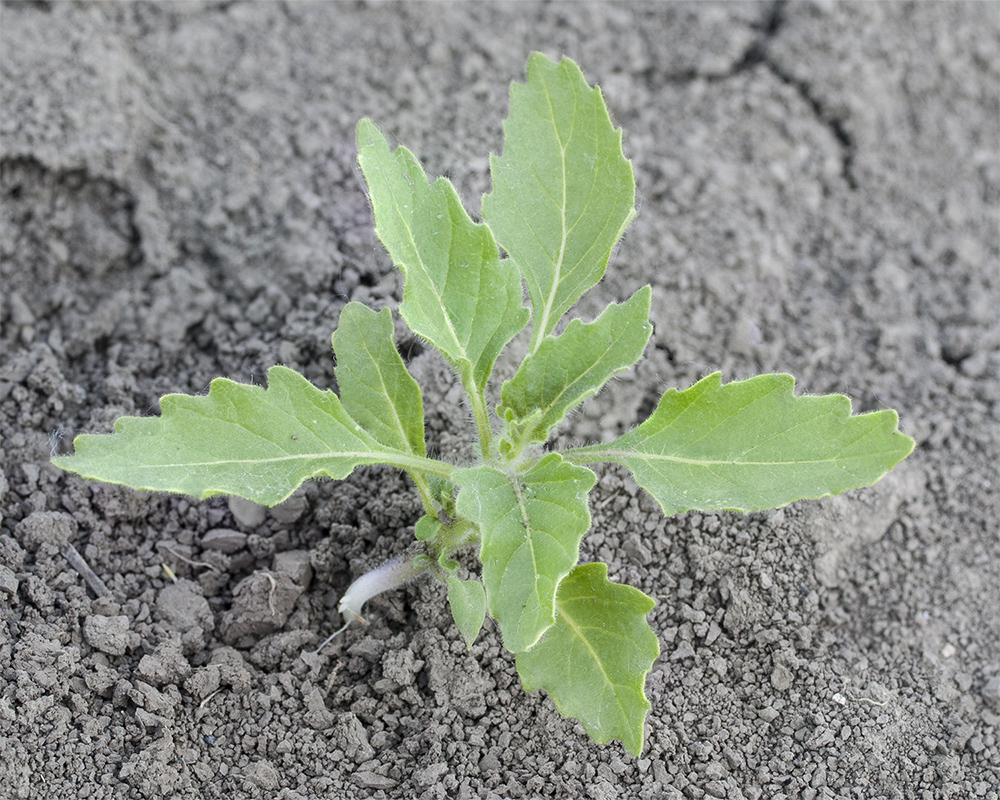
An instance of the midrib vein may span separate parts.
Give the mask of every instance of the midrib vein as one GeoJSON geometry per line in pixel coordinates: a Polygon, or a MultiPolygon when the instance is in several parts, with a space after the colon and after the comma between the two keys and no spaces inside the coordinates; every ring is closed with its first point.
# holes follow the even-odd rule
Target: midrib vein
{"type": "Polygon", "coordinates": [[[567,217],[567,189],[566,160],[566,147],[562,141],[556,123],[556,117],[550,94],[546,89],[546,95],[552,117],[554,133],[560,153],[560,162],[562,193],[562,201],[560,207],[561,236],[558,255],[554,265],[553,278],[539,323],[536,327],[539,332],[532,353],[537,352],[547,332],[548,324],[557,291],[561,278],[561,273],[564,260],[568,236],[567,217]]]}

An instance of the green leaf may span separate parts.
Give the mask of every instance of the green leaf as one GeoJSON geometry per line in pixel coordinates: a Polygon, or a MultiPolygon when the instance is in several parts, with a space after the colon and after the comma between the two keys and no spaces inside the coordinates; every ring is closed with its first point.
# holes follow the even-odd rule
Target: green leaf
{"type": "Polygon", "coordinates": [[[414,525],[415,538],[419,541],[428,541],[433,539],[438,536],[443,526],[436,516],[424,514],[414,525]]]}
{"type": "Polygon", "coordinates": [[[503,156],[490,155],[493,191],[482,199],[482,217],[525,278],[533,308],[532,353],[566,311],[603,276],[613,247],[634,215],[635,184],[631,164],[623,155],[620,130],[613,127],[599,88],[590,88],[578,66],[566,57],[557,64],[536,51],[528,59],[526,84],[511,84],[509,116],[504,124],[505,139],[503,156]]]}
{"type": "Polygon", "coordinates": [[[597,478],[590,470],[566,463],[556,452],[547,455],[522,475],[506,473],[487,465],[456,470],[454,480],[460,487],[457,502],[457,513],[479,525],[481,538],[480,559],[490,614],[499,622],[506,648],[514,653],[530,648],[555,620],[555,588],[579,560],[579,542],[590,526],[588,493],[597,478]]]}
{"type": "Polygon", "coordinates": [[[717,372],[684,391],[668,390],[649,419],[614,442],[571,451],[565,456],[575,462],[615,461],[629,468],[638,483],[658,501],[667,516],[692,509],[752,511],[776,508],[800,499],[825,497],[874,483],[912,451],[914,440],[898,431],[898,416],[889,409],[851,417],[850,399],[841,395],[794,397],[794,377],[775,373],[723,385],[717,372]]]}
{"type": "Polygon", "coordinates": [[[526,325],[529,313],[522,303],[522,287],[516,270],[508,264],[501,264],[494,237],[486,225],[473,223],[462,206],[453,185],[443,177],[430,184],[418,160],[403,146],[391,152],[385,137],[371,121],[364,118],[357,126],[358,159],[369,189],[376,222],[376,232],[406,279],[400,313],[412,330],[432,343],[458,371],[470,395],[481,395],[500,350],[526,325]]]}
{"type": "Polygon", "coordinates": [[[454,620],[470,651],[485,621],[486,607],[486,597],[482,583],[477,579],[463,580],[450,575],[447,582],[448,588],[448,598],[454,620]]]}
{"type": "Polygon", "coordinates": [[[526,357],[514,377],[504,383],[501,391],[502,403],[499,413],[505,418],[507,409],[512,411],[514,424],[525,422],[540,411],[525,442],[545,442],[551,431],[567,413],[596,392],[615,374],[635,363],[643,353],[652,330],[649,320],[651,289],[647,286],[637,292],[624,304],[610,304],[594,322],[585,324],[574,318],[559,337],[546,337],[536,353],[526,357]]]}
{"type": "Polygon", "coordinates": [[[525,690],[545,689],[562,715],[578,719],[595,743],[602,744],[618,738],[630,754],[638,758],[643,748],[644,721],[650,705],[644,693],[645,677],[659,653],[658,640],[644,617],[655,605],[653,600],[634,587],[613,583],[607,579],[607,564],[591,563],[577,566],[559,585],[557,600],[557,621],[531,650],[516,654],[516,665],[525,690]]]}
{"type": "Polygon", "coordinates": [[[293,370],[276,365],[268,373],[268,389],[219,378],[212,381],[208,396],[167,395],[161,398],[161,416],[149,418],[125,417],[116,420],[114,435],[79,435],[75,440],[75,454],[52,459],[57,466],[81,476],[140,489],[185,493],[202,499],[219,494],[237,495],[270,507],[286,500],[305,479],[320,476],[343,479],[358,465],[380,463],[433,465],[437,463],[396,452],[378,443],[349,416],[334,393],[318,389],[293,370]]]}
{"type": "Polygon", "coordinates": [[[350,302],[342,311],[337,329],[332,339],[337,361],[335,370],[341,401],[347,412],[381,443],[389,447],[423,456],[425,451],[423,411],[420,388],[407,370],[395,346],[391,312],[387,307],[377,314],[358,302],[350,302]]]}

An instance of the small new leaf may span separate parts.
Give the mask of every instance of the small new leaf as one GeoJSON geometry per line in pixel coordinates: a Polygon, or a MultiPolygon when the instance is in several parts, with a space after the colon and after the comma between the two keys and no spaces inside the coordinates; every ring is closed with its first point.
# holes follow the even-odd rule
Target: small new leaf
{"type": "Polygon", "coordinates": [[[779,507],[800,499],[825,497],[874,483],[912,451],[914,440],[899,432],[896,412],[885,410],[852,416],[850,400],[842,395],[794,396],[794,377],[783,374],[768,374],[723,385],[717,372],[684,391],[668,390],[649,419],[614,442],[571,451],[565,456],[575,462],[615,461],[629,468],[638,483],[658,501],[667,516],[694,509],[752,511],[779,507]]]}
{"type": "Polygon", "coordinates": [[[460,514],[478,525],[481,537],[480,556],[489,611],[500,625],[505,645],[510,652],[519,652],[531,647],[555,620],[555,598],[557,585],[579,560],[579,542],[590,526],[588,493],[597,479],[592,471],[565,462],[556,452],[547,455],[523,474],[511,474],[489,466],[455,470],[454,480],[460,486],[456,509],[460,514]]]}
{"type": "Polygon", "coordinates": [[[357,126],[359,162],[369,188],[378,236],[406,278],[400,313],[412,331],[429,340],[458,371],[470,395],[481,395],[499,352],[526,325],[529,313],[522,303],[522,287],[516,270],[509,264],[500,264],[498,249],[488,226],[471,221],[451,183],[443,177],[430,184],[418,160],[403,146],[391,152],[384,136],[370,120],[364,119],[357,126]]]}
{"type": "Polygon", "coordinates": [[[449,603],[457,626],[470,650],[484,623],[486,611],[486,595],[482,584],[478,579],[462,580],[451,575],[447,582],[449,603]]]}
{"type": "Polygon", "coordinates": [[[578,566],[560,583],[557,598],[557,621],[531,650],[516,654],[516,665],[525,690],[545,689],[562,715],[577,718],[598,745],[618,738],[632,756],[639,756],[643,747],[644,723],[650,704],[644,693],[645,677],[659,653],[658,640],[644,617],[654,606],[654,601],[634,587],[613,583],[607,579],[607,564],[591,563],[578,566]]]}
{"type": "Polygon", "coordinates": [[[381,443],[398,450],[408,451],[421,456],[425,455],[424,426],[422,400],[419,386],[406,369],[394,343],[394,330],[391,312],[387,307],[377,314],[360,303],[350,302],[343,310],[332,340],[337,360],[335,371],[342,403],[347,412],[381,443]]]}
{"type": "Polygon", "coordinates": [[[414,527],[415,537],[418,541],[429,541],[438,536],[443,526],[437,517],[432,515],[424,515],[416,522],[414,527]]]}
{"type": "Polygon", "coordinates": [[[268,371],[268,389],[219,378],[212,381],[208,396],[166,395],[161,398],[161,416],[149,418],[125,417],[116,420],[114,435],[80,435],[74,440],[75,454],[52,459],[57,466],[87,478],[144,489],[188,494],[202,499],[219,494],[237,495],[269,507],[286,500],[305,479],[320,476],[343,479],[359,464],[395,463],[401,455],[377,442],[346,413],[336,395],[329,391],[321,391],[292,369],[276,366],[268,371]]]}
{"type": "Polygon", "coordinates": [[[635,363],[643,353],[652,331],[649,319],[651,291],[648,286],[642,288],[623,304],[610,304],[595,321],[586,324],[574,318],[559,337],[546,337],[537,352],[526,357],[514,377],[504,383],[501,392],[502,406],[499,410],[501,418],[507,418],[507,411],[513,412],[509,422],[520,424],[532,419],[531,431],[523,438],[526,443],[544,443],[554,427],[562,421],[566,414],[600,389],[612,376],[635,363]]]}
{"type": "Polygon", "coordinates": [[[565,312],[603,276],[613,247],[634,215],[635,184],[631,165],[622,152],[621,131],[613,126],[599,89],[590,87],[576,63],[565,57],[557,64],[536,51],[528,59],[526,84],[511,84],[509,117],[504,123],[505,139],[503,156],[490,155],[493,191],[482,199],[483,219],[524,276],[533,308],[533,325],[530,352],[535,352],[565,312]]]}

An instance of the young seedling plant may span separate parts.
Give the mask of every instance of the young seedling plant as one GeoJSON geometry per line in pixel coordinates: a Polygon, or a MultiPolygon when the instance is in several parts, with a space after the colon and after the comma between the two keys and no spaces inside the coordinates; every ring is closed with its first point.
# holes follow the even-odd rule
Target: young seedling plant
{"type": "Polygon", "coordinates": [[[565,416],[641,357],[651,334],[649,285],[587,323],[574,318],[557,334],[557,325],[581,296],[602,278],[612,251],[635,214],[633,172],[599,90],[589,86],[575,62],[534,53],[528,59],[526,84],[512,84],[503,155],[490,157],[492,191],[482,198],[482,223],[473,222],[448,179],[429,181],[416,157],[403,146],[393,150],[374,123],[363,119],[357,126],[359,161],[370,195],[378,236],[406,278],[399,314],[413,332],[436,348],[457,374],[465,391],[479,446],[472,463],[452,464],[427,455],[421,391],[396,350],[392,312],[348,303],[333,337],[339,395],[316,387],[284,365],[270,368],[266,388],[217,378],[206,396],[164,395],[160,417],[118,419],[113,435],[80,435],[73,455],[54,458],[55,465],[89,479],[196,496],[237,495],[270,507],[283,502],[309,477],[345,478],[359,465],[384,464],[407,472],[425,511],[414,527],[423,554],[396,559],[355,581],[339,604],[346,618],[360,617],[367,598],[430,571],[443,579],[456,625],[470,648],[489,614],[496,622],[526,690],[545,689],[561,714],[578,719],[597,744],[617,738],[633,756],[641,753],[648,703],[644,679],[660,651],[646,617],[655,601],[637,589],[608,580],[605,563],[579,563],[581,541],[591,524],[587,498],[596,480],[591,464],[622,464],[669,516],[689,510],[764,510],[872,484],[912,451],[913,440],[899,432],[892,409],[852,416],[849,399],[841,395],[795,396],[792,376],[771,373],[724,384],[716,372],[684,390],[667,389],[650,417],[614,441],[555,451],[546,445],[565,416]],[[497,357],[531,321],[528,351],[490,409],[487,388],[497,357]],[[463,549],[475,551],[481,576],[464,579],[455,556],[463,549]]]}

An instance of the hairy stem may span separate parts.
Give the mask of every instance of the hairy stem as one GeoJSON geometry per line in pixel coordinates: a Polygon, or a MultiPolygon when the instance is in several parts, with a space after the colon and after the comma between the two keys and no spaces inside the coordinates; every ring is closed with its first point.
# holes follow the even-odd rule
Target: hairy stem
{"type": "Polygon", "coordinates": [[[483,458],[489,458],[492,446],[492,431],[483,391],[473,385],[472,390],[468,392],[479,436],[481,451],[483,458]]]}
{"type": "Polygon", "coordinates": [[[450,480],[455,468],[452,464],[426,457],[395,450],[391,451],[379,452],[380,457],[379,462],[384,464],[402,469],[414,476],[418,474],[422,477],[428,474],[436,475],[450,480]]]}
{"type": "Polygon", "coordinates": [[[408,472],[418,491],[425,513],[432,515],[437,514],[438,509],[436,504],[433,500],[431,490],[425,474],[414,471],[408,472]]]}
{"type": "Polygon", "coordinates": [[[590,445],[590,446],[571,448],[560,452],[564,460],[579,465],[584,465],[598,463],[606,463],[614,460],[609,454],[604,445],[590,445]]]}

